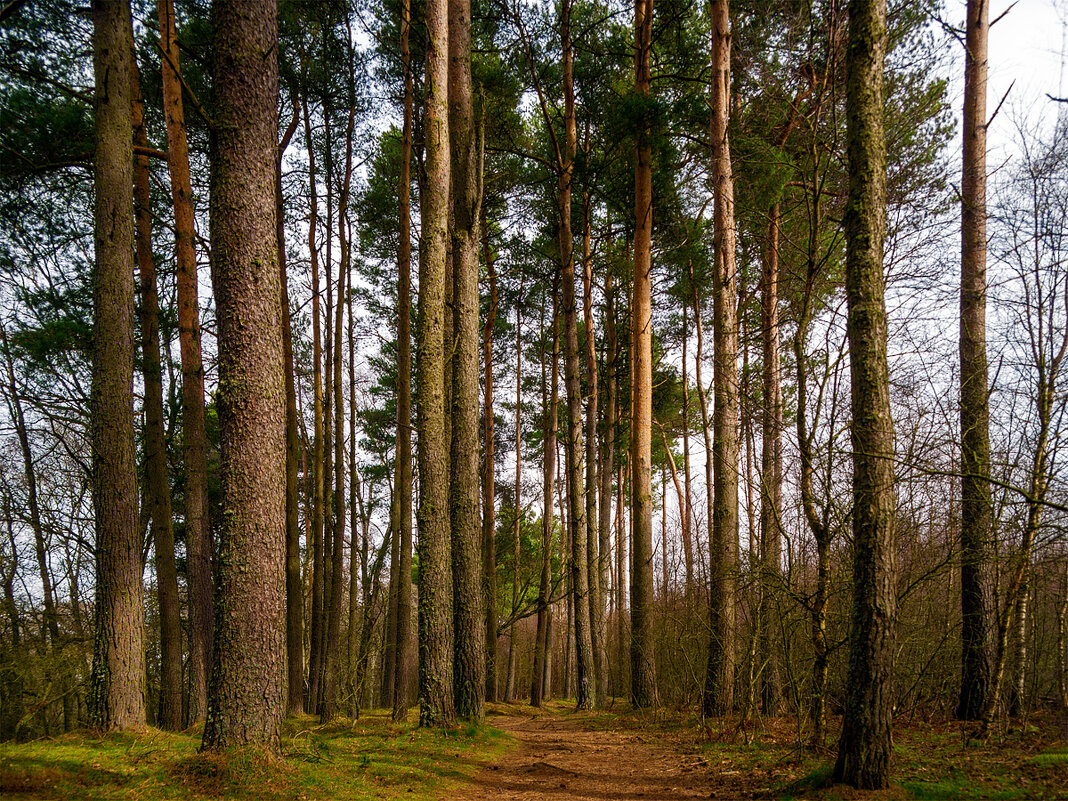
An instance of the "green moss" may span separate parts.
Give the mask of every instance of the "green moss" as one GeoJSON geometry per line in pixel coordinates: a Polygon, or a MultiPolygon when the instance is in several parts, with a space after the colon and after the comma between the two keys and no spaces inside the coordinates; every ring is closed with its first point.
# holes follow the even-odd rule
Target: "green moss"
{"type": "Polygon", "coordinates": [[[68,735],[56,740],[0,745],[0,795],[6,799],[94,799],[153,801],[157,799],[222,799],[280,801],[306,797],[357,801],[363,799],[429,799],[478,771],[484,761],[510,748],[511,739],[492,727],[470,725],[446,731],[421,730],[410,724],[393,724],[386,713],[376,713],[355,722],[344,718],[322,727],[310,715],[287,720],[283,732],[283,759],[273,758],[256,749],[236,749],[221,753],[199,753],[200,732],[172,734],[153,730],[96,737],[85,734],[68,735]]]}

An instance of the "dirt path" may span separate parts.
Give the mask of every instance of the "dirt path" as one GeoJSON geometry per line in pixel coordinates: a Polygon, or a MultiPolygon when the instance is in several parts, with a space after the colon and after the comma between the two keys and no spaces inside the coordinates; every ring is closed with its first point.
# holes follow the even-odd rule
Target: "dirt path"
{"type": "Polygon", "coordinates": [[[518,747],[477,774],[469,784],[450,794],[447,801],[536,801],[675,801],[679,799],[718,798],[708,779],[707,763],[697,757],[683,755],[644,740],[638,733],[620,731],[586,731],[582,715],[549,715],[542,717],[494,716],[489,723],[512,734],[519,742],[518,747]]]}

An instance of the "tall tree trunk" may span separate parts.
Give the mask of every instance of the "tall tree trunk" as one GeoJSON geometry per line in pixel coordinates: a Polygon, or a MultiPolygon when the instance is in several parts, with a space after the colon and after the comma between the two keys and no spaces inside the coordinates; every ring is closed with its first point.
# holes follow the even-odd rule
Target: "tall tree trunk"
{"type": "MultiPolygon", "coordinates": [[[[160,689],[158,726],[174,732],[182,727],[182,634],[164,425],[162,374],[160,354],[159,310],[155,264],[153,259],[149,162],[147,155],[137,154],[134,158],[134,204],[136,227],[136,260],[140,283],[140,307],[142,362],[144,385],[144,435],[146,482],[146,500],[151,521],[151,536],[154,544],[157,593],[160,621],[160,689]]],[[[148,144],[136,57],[130,59],[133,71],[131,78],[133,139],[135,145],[147,148],[148,144]]]]}
{"type": "Polygon", "coordinates": [[[682,530],[685,570],[685,593],[688,598],[692,595],[695,582],[693,540],[692,484],[689,439],[690,428],[689,381],[688,374],[689,304],[684,304],[683,311],[682,356],[682,406],[683,428],[682,432],[683,448],[684,497],[680,510],[682,517],[682,530]]]}
{"type": "Polygon", "coordinates": [[[134,253],[131,116],[132,34],[129,4],[124,0],[99,0],[93,7],[96,142],[94,168],[95,202],[95,264],[93,274],[94,314],[91,407],[92,477],[96,541],[96,619],[90,697],[90,722],[104,731],[142,727],[145,723],[141,537],[137,526],[138,510],[133,423],[133,375],[134,253]]]}
{"type": "Polygon", "coordinates": [[[478,423],[479,361],[479,229],[481,198],[481,169],[479,145],[475,129],[471,79],[470,0],[449,0],[449,112],[453,214],[452,239],[454,345],[452,352],[450,512],[452,544],[454,639],[454,691],[457,714],[464,719],[480,723],[485,717],[485,641],[481,557],[481,526],[479,503],[479,427],[478,423]]]}
{"type": "MultiPolygon", "coordinates": [[[[616,421],[618,416],[615,374],[617,352],[615,327],[612,276],[610,268],[605,276],[607,354],[605,362],[606,401],[604,411],[604,428],[600,451],[598,530],[599,534],[599,554],[598,579],[601,596],[602,617],[598,623],[604,658],[604,675],[598,677],[598,691],[604,694],[603,701],[607,701],[611,686],[608,654],[609,650],[608,617],[605,608],[609,595],[609,579],[612,568],[612,483],[615,471],[615,449],[616,421]]],[[[622,614],[618,607],[615,614],[622,614]]]]}
{"type": "Polygon", "coordinates": [[[493,256],[490,250],[484,203],[480,209],[482,248],[489,281],[489,310],[483,328],[484,403],[483,413],[484,427],[483,441],[484,447],[482,509],[482,555],[485,643],[485,698],[487,702],[497,702],[497,597],[495,533],[496,527],[495,504],[495,456],[494,421],[493,329],[497,320],[499,298],[493,256]]]}
{"type": "Polygon", "coordinates": [[[456,717],[453,690],[453,666],[452,592],[448,503],[448,452],[445,433],[444,335],[450,169],[450,154],[447,101],[449,37],[447,0],[428,0],[425,8],[428,36],[425,92],[426,116],[426,185],[422,200],[422,231],[425,256],[420,263],[418,333],[418,402],[420,495],[418,508],[420,576],[419,597],[419,677],[420,723],[424,726],[450,725],[456,717]]]}
{"type": "Polygon", "coordinates": [[[559,302],[558,283],[553,281],[553,310],[551,326],[552,345],[551,360],[547,383],[544,357],[542,363],[543,407],[544,413],[542,534],[537,623],[531,695],[531,706],[540,707],[549,690],[546,684],[546,669],[550,647],[550,610],[552,545],[555,524],[553,512],[553,490],[556,479],[557,427],[558,423],[559,317],[559,302]]]}
{"type": "MultiPolygon", "coordinates": [[[[367,600],[369,594],[367,568],[369,540],[369,514],[373,493],[369,492],[367,506],[365,510],[360,492],[359,472],[357,467],[355,341],[355,331],[353,310],[354,294],[350,289],[347,299],[348,376],[349,382],[349,461],[350,469],[349,492],[350,539],[349,560],[347,655],[346,691],[349,701],[348,706],[349,716],[354,719],[359,717],[362,692],[366,670],[362,661],[358,663],[358,647],[357,632],[360,608],[358,597],[360,571],[362,570],[364,597],[363,609],[365,618],[371,618],[371,612],[367,600]],[[357,548],[357,526],[360,522],[360,546],[357,548]],[[357,513],[357,504],[362,514],[357,513]]],[[[385,541],[382,546],[383,555],[389,550],[385,541]]]]}
{"type": "Polygon", "coordinates": [[[880,789],[888,786],[891,749],[892,691],[896,617],[895,524],[893,455],[894,451],[887,358],[887,327],[884,298],[883,243],[885,220],[885,148],[883,122],[883,72],[886,36],[886,0],[851,0],[847,57],[847,136],[849,195],[845,210],[847,322],[852,400],[854,591],[849,667],[842,733],[834,773],[835,779],[860,789],[880,789]]]}
{"type": "MultiPolygon", "coordinates": [[[[341,651],[340,630],[345,584],[344,567],[345,497],[344,452],[345,435],[344,420],[342,368],[343,313],[346,307],[345,299],[351,266],[351,245],[348,232],[348,210],[352,173],[353,134],[355,125],[355,89],[350,84],[349,91],[351,97],[345,139],[345,163],[338,203],[337,223],[340,251],[334,331],[333,358],[334,440],[334,520],[330,575],[332,576],[323,667],[323,688],[320,717],[322,723],[328,722],[336,715],[341,651]]],[[[353,77],[354,55],[349,53],[349,75],[353,77]]]]}
{"type": "Polygon", "coordinates": [[[1008,712],[1010,716],[1019,716],[1027,712],[1026,691],[1026,681],[1028,648],[1027,643],[1030,591],[1029,583],[1030,571],[1028,568],[1013,612],[1012,653],[1012,683],[1009,694],[1008,712]]]}
{"type": "Polygon", "coordinates": [[[602,557],[598,509],[598,443],[597,430],[598,408],[598,377],[593,316],[593,262],[591,244],[591,198],[588,190],[583,193],[583,251],[583,317],[586,334],[585,341],[587,396],[585,443],[585,466],[588,580],[589,590],[591,637],[595,675],[595,704],[597,708],[606,708],[608,695],[608,662],[605,650],[605,603],[601,580],[602,557]]]}
{"type": "Polygon", "coordinates": [[[324,422],[322,375],[322,351],[320,331],[321,312],[320,307],[319,261],[317,241],[318,201],[315,166],[315,154],[307,98],[301,98],[305,132],[305,145],[308,156],[309,188],[308,247],[311,266],[312,293],[313,369],[313,434],[312,461],[313,479],[311,521],[312,532],[311,553],[311,596],[309,620],[309,665],[305,712],[315,712],[317,697],[317,678],[320,672],[320,658],[322,641],[324,549],[324,500],[325,488],[324,465],[324,422]]]}
{"type": "Polygon", "coordinates": [[[286,263],[284,204],[281,177],[282,157],[296,129],[299,119],[299,108],[294,104],[293,117],[279,145],[275,179],[276,205],[276,229],[282,312],[282,329],[286,398],[286,588],[287,610],[287,710],[289,714],[299,714],[303,709],[303,589],[300,560],[299,479],[298,465],[300,449],[297,402],[293,353],[291,316],[286,263]]]}
{"type": "Polygon", "coordinates": [[[968,0],[966,20],[961,199],[961,227],[962,235],[959,345],[960,365],[961,464],[961,598],[962,624],[961,689],[957,709],[958,720],[977,720],[981,715],[989,688],[987,600],[983,576],[993,525],[989,480],[990,469],[988,377],[986,347],[986,125],[987,48],[989,5],[982,0],[968,0]]]}
{"type": "Polygon", "coordinates": [[[281,310],[274,193],[278,91],[276,10],[253,0],[219,0],[212,8],[216,125],[212,135],[210,212],[213,280],[219,319],[219,415],[221,446],[220,477],[223,515],[220,528],[216,640],[203,747],[213,749],[252,744],[278,753],[286,693],[285,502],[285,414],[281,310]]]}
{"type": "Polygon", "coordinates": [[[509,645],[504,702],[511,703],[516,698],[516,650],[515,646],[517,615],[519,600],[519,579],[522,465],[521,452],[521,404],[522,358],[521,318],[517,309],[516,330],[516,421],[515,444],[515,479],[513,535],[513,560],[512,592],[509,631],[509,645]]]}
{"type": "Polygon", "coordinates": [[[726,714],[734,705],[734,676],[736,665],[736,605],[738,570],[738,487],[739,441],[737,281],[735,263],[734,191],[728,131],[730,104],[730,66],[731,38],[728,0],[714,0],[711,4],[712,52],[711,124],[710,129],[714,191],[714,311],[713,315],[714,355],[713,460],[713,505],[711,509],[710,563],[711,571],[711,637],[703,706],[706,715],[726,714]]]}
{"type": "Polygon", "coordinates": [[[411,258],[410,201],[413,105],[413,83],[409,42],[411,16],[410,0],[402,0],[401,49],[404,73],[404,102],[399,196],[400,202],[400,224],[398,258],[398,368],[396,482],[397,521],[394,536],[398,539],[394,655],[395,673],[393,687],[393,717],[395,721],[406,719],[409,702],[408,693],[410,670],[407,644],[410,637],[411,619],[412,505],[411,400],[411,258]]]}
{"type": "Polygon", "coordinates": [[[564,90],[564,115],[565,143],[558,177],[559,247],[562,272],[562,308],[564,323],[565,382],[568,412],[568,435],[565,441],[565,458],[568,477],[569,521],[571,536],[571,567],[575,612],[577,703],[579,709],[591,709],[595,704],[596,678],[591,630],[591,607],[587,525],[588,521],[582,465],[582,396],[579,369],[575,262],[571,215],[572,182],[577,144],[572,70],[573,58],[570,27],[571,0],[563,0],[560,12],[564,90]]]}
{"type": "Polygon", "coordinates": [[[777,715],[781,705],[781,683],[774,629],[773,603],[780,582],[782,551],[782,433],[783,417],[778,299],[779,236],[780,214],[779,204],[770,208],[761,290],[762,302],[763,395],[761,480],[760,547],[761,580],[758,616],[760,677],[762,708],[766,715],[777,715]]]}
{"type": "Polygon", "coordinates": [[[164,116],[166,124],[172,201],[174,207],[179,339],[182,370],[182,445],[185,474],[185,514],[191,625],[189,723],[201,722],[206,716],[208,676],[212,658],[214,599],[212,568],[212,547],[207,478],[207,440],[205,419],[204,378],[201,351],[197,269],[194,245],[195,235],[191,183],[173,0],[159,0],[161,64],[164,116]]]}
{"type": "MultiPolygon", "coordinates": [[[[638,132],[636,150],[633,300],[631,311],[633,369],[631,415],[632,545],[633,563],[631,589],[631,701],[637,708],[658,706],[652,619],[653,601],[652,493],[651,487],[652,361],[651,300],[651,244],[652,218],[651,133],[647,121],[638,132]]],[[[653,0],[635,0],[635,78],[637,95],[648,98],[651,94],[651,44],[653,13],[653,0]]]]}

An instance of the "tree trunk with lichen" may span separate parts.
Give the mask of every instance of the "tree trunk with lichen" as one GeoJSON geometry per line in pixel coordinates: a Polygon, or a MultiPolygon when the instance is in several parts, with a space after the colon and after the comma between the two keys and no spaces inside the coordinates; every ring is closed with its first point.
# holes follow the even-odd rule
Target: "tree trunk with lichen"
{"type": "Polygon", "coordinates": [[[449,35],[447,0],[428,0],[425,13],[428,35],[425,93],[426,179],[422,203],[422,228],[424,256],[420,263],[418,331],[418,448],[420,487],[418,515],[419,539],[419,687],[420,721],[421,726],[447,726],[454,722],[456,715],[453,691],[453,620],[448,493],[449,480],[445,422],[445,303],[450,172],[450,153],[447,104],[449,35]]]}
{"type": "Polygon", "coordinates": [[[853,465],[853,605],[849,663],[841,739],[833,775],[836,780],[860,789],[883,789],[889,784],[896,612],[894,457],[893,427],[890,409],[883,257],[886,164],[883,119],[883,73],[886,38],[886,0],[850,0],[847,60],[847,143],[849,194],[845,210],[847,329],[850,359],[853,465]]]}

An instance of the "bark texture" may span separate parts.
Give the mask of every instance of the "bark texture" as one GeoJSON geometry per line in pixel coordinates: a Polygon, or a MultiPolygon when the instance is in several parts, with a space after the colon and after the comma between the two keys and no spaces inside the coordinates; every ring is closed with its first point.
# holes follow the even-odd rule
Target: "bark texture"
{"type": "Polygon", "coordinates": [[[452,586],[450,546],[448,450],[445,427],[444,343],[450,165],[447,94],[448,82],[448,0],[428,0],[425,11],[428,35],[425,93],[426,180],[422,201],[422,232],[425,257],[420,261],[418,335],[418,448],[420,488],[418,515],[419,581],[419,692],[421,726],[446,726],[454,722],[452,586]]]}
{"type": "Polygon", "coordinates": [[[221,0],[212,6],[215,112],[211,151],[211,198],[210,211],[213,279],[219,322],[219,415],[221,442],[220,480],[222,497],[214,658],[203,747],[210,750],[251,744],[277,753],[286,695],[285,494],[285,401],[280,290],[274,196],[277,136],[277,23],[275,6],[248,0],[221,0]]]}
{"type": "Polygon", "coordinates": [[[194,723],[204,719],[207,709],[207,689],[213,633],[212,547],[207,484],[207,442],[205,420],[204,379],[201,351],[197,269],[194,242],[195,235],[188,151],[173,0],[158,0],[164,118],[166,123],[172,202],[174,206],[179,337],[182,379],[182,447],[185,472],[185,508],[191,639],[189,661],[190,683],[188,721],[194,723]]]}
{"type": "Polygon", "coordinates": [[[989,4],[983,0],[969,0],[967,7],[965,53],[965,91],[963,117],[963,162],[961,189],[961,224],[962,238],[959,348],[960,360],[961,482],[961,601],[962,623],[961,687],[957,710],[958,720],[977,720],[982,714],[988,691],[990,669],[987,651],[987,598],[982,576],[993,524],[989,479],[990,467],[988,378],[986,344],[986,121],[987,47],[989,4]]]}
{"type": "Polygon", "coordinates": [[[93,272],[93,351],[91,405],[92,482],[96,540],[96,612],[93,659],[89,700],[91,725],[104,731],[142,727],[145,723],[145,678],[141,540],[137,525],[138,513],[133,421],[134,237],[132,183],[131,85],[133,44],[129,4],[124,0],[95,0],[92,7],[96,135],[94,178],[95,192],[95,266],[93,272]]]}
{"type": "Polygon", "coordinates": [[[402,132],[401,173],[399,190],[400,220],[398,259],[398,367],[396,485],[397,522],[395,528],[398,545],[397,554],[395,636],[394,641],[393,720],[406,719],[409,700],[407,693],[411,671],[407,645],[411,629],[412,515],[411,383],[411,239],[410,200],[413,104],[413,83],[409,42],[411,17],[410,0],[402,0],[401,51],[404,70],[404,115],[402,132]]]}
{"type": "Polygon", "coordinates": [[[471,77],[470,0],[449,0],[449,112],[453,214],[452,239],[454,344],[452,350],[450,519],[452,552],[454,631],[454,694],[458,717],[479,723],[485,718],[485,641],[481,558],[482,554],[479,485],[479,297],[478,290],[481,189],[481,163],[475,127],[471,77]]]}
{"type": "MultiPolygon", "coordinates": [[[[657,706],[656,673],[652,616],[654,587],[653,570],[651,462],[652,388],[651,274],[652,188],[650,130],[647,120],[638,131],[635,168],[635,213],[634,258],[631,313],[632,380],[631,409],[631,525],[632,535],[631,606],[631,702],[638,708],[657,706]]],[[[653,0],[635,0],[635,70],[636,94],[647,99],[651,94],[651,44],[653,13],[653,0]]]]}
{"type": "MultiPolygon", "coordinates": [[[[160,692],[157,726],[174,731],[182,728],[182,637],[170,489],[167,465],[160,352],[159,311],[155,264],[153,259],[149,161],[147,155],[137,154],[134,161],[134,197],[136,236],[136,261],[139,278],[142,366],[144,397],[145,499],[149,507],[152,540],[154,545],[157,598],[160,618],[160,692]]],[[[134,143],[147,149],[148,143],[137,66],[132,60],[132,118],[134,143]]]]}
{"type": "Polygon", "coordinates": [[[712,457],[713,461],[713,502],[711,508],[710,562],[711,582],[711,637],[703,704],[705,715],[726,714],[734,705],[734,676],[736,664],[736,603],[738,572],[738,486],[739,438],[737,282],[735,256],[734,186],[728,135],[730,103],[730,63],[731,39],[728,0],[714,0],[711,4],[712,48],[711,126],[712,172],[714,188],[714,230],[713,319],[714,387],[712,457]]]}
{"type": "Polygon", "coordinates": [[[883,248],[885,217],[885,147],[883,121],[883,70],[886,36],[886,0],[850,0],[847,63],[847,143],[849,195],[845,211],[846,247],[847,334],[850,352],[853,466],[854,591],[849,665],[843,723],[834,778],[859,789],[881,789],[888,786],[891,751],[892,696],[896,607],[894,532],[895,523],[892,420],[890,414],[886,318],[884,296],[883,248]]]}

